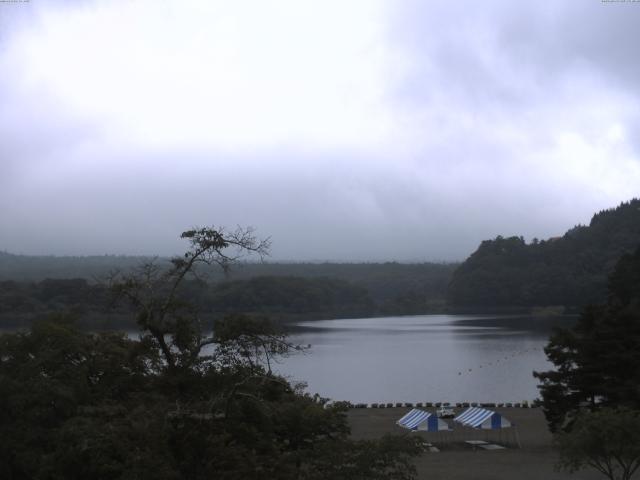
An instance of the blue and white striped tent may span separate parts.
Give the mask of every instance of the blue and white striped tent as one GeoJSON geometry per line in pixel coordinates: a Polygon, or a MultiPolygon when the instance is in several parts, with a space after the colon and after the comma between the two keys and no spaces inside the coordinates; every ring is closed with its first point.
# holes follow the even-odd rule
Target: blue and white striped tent
{"type": "Polygon", "coordinates": [[[447,431],[451,429],[447,423],[431,413],[418,409],[413,409],[396,422],[400,426],[412,430],[426,431],[430,432],[441,431],[447,431]]]}
{"type": "Polygon", "coordinates": [[[511,422],[498,413],[493,411],[478,407],[470,407],[458,416],[454,418],[454,422],[462,423],[462,425],[474,428],[487,429],[496,429],[507,428],[513,426],[511,422]]]}

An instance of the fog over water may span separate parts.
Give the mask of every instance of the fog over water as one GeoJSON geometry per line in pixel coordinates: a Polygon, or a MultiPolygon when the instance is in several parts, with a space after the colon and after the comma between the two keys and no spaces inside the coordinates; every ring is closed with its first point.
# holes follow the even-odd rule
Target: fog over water
{"type": "Polygon", "coordinates": [[[183,250],[178,233],[194,225],[250,225],[273,240],[273,260],[462,260],[483,240],[500,234],[542,238],[559,235],[577,223],[587,223],[594,212],[639,195],[640,67],[636,54],[640,39],[640,4],[636,2],[566,1],[555,2],[374,0],[178,1],[138,0],[134,2],[82,1],[0,2],[0,240],[0,250],[29,254],[175,254],[183,250]]]}

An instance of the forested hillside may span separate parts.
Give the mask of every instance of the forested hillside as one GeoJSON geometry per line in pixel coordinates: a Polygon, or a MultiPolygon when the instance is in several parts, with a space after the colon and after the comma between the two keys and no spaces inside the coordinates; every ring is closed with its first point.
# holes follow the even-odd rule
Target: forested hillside
{"type": "MultiPolygon", "coordinates": [[[[276,321],[329,318],[360,317],[375,315],[378,311],[366,289],[355,286],[346,281],[323,277],[313,278],[287,277],[257,277],[249,279],[209,284],[198,280],[183,281],[179,291],[181,298],[208,319],[220,318],[227,314],[249,313],[269,316],[276,321]]],[[[90,329],[135,328],[135,317],[130,309],[117,301],[106,285],[88,282],[84,279],[49,279],[37,282],[0,281],[0,328],[30,325],[34,319],[43,318],[54,312],[70,312],[76,315],[78,325],[90,329]]]]}
{"type": "Polygon", "coordinates": [[[92,280],[96,277],[104,276],[114,269],[126,270],[134,267],[144,260],[148,260],[151,257],[112,255],[90,256],[39,256],[17,255],[0,251],[0,280],[29,281],[40,281],[46,279],[59,279],[82,278],[92,280]]]}
{"type": "MultiPolygon", "coordinates": [[[[444,311],[445,291],[455,265],[425,264],[408,265],[389,263],[385,264],[238,264],[226,280],[220,275],[211,275],[207,282],[194,279],[184,282],[181,288],[181,296],[206,316],[214,318],[230,313],[250,313],[270,316],[275,321],[284,321],[391,315],[422,314],[444,311]],[[326,272],[333,276],[322,276],[326,272]]],[[[24,280],[0,280],[0,329],[30,325],[34,319],[41,318],[52,312],[67,311],[76,314],[79,325],[91,329],[131,328],[134,324],[133,313],[120,307],[114,309],[107,286],[91,277],[90,278],[47,278],[38,281],[24,280]]],[[[52,272],[51,265],[58,264],[53,273],[73,272],[108,271],[108,262],[100,263],[91,258],[83,265],[79,257],[71,259],[72,268],[65,270],[63,261],[55,257],[42,257],[46,268],[37,269],[36,257],[17,258],[32,266],[32,272],[52,272]]],[[[117,260],[125,260],[124,264],[138,265],[127,257],[105,257],[117,260]]],[[[122,265],[114,265],[125,271],[130,271],[122,265]]]]}
{"type": "Polygon", "coordinates": [[[634,199],[620,205],[616,208],[602,211],[594,215],[588,226],[579,225],[566,232],[562,237],[539,241],[535,239],[528,245],[522,237],[504,238],[500,236],[493,240],[483,241],[479,247],[454,273],[448,291],[447,298],[450,305],[474,307],[539,306],[561,305],[577,307],[592,303],[602,303],[606,298],[607,277],[620,257],[635,250],[640,244],[640,200],[634,199]]]}
{"type": "Polygon", "coordinates": [[[366,290],[372,299],[379,314],[416,314],[444,310],[447,289],[452,273],[457,267],[458,263],[421,263],[409,264],[393,262],[379,263],[270,263],[239,264],[235,267],[231,276],[233,280],[245,280],[259,276],[282,277],[318,278],[322,277],[343,280],[366,290]]]}
{"type": "MultiPolygon", "coordinates": [[[[296,264],[247,263],[235,265],[227,277],[213,270],[200,272],[207,282],[192,280],[184,283],[181,288],[181,296],[207,316],[215,317],[229,313],[251,313],[268,315],[278,321],[355,317],[382,315],[420,314],[444,311],[446,288],[455,264],[360,264],[302,263],[296,264]]],[[[0,329],[30,324],[34,319],[55,311],[73,311],[79,316],[79,324],[89,328],[128,328],[134,324],[131,312],[110,306],[109,293],[106,286],[97,281],[111,270],[118,269],[124,272],[149,259],[134,257],[31,257],[6,254],[0,255],[0,329]]],[[[156,259],[160,266],[170,265],[166,259],[156,259]]]]}
{"type": "Polygon", "coordinates": [[[281,314],[298,315],[307,315],[314,314],[318,317],[354,317],[369,316],[376,313],[373,301],[365,288],[356,286],[344,280],[324,277],[313,278],[264,276],[243,280],[219,283],[209,293],[207,303],[210,309],[217,313],[232,313],[240,311],[247,313],[258,313],[276,316],[281,314]]]}

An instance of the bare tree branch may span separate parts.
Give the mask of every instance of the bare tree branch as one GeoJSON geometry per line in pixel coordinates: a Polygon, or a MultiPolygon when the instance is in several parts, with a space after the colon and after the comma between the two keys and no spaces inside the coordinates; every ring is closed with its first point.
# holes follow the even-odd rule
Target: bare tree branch
{"type": "Polygon", "coordinates": [[[270,239],[257,239],[252,228],[237,227],[235,231],[227,233],[224,228],[206,227],[197,227],[181,233],[181,238],[188,240],[190,247],[183,256],[171,258],[168,268],[160,267],[157,257],[141,264],[129,274],[113,273],[108,280],[109,285],[118,298],[125,298],[137,311],[137,321],[141,328],[154,338],[162,352],[167,365],[171,368],[177,366],[179,358],[185,361],[196,361],[203,346],[214,342],[210,338],[203,342],[202,326],[197,314],[178,300],[179,289],[189,275],[198,278],[196,266],[201,263],[220,266],[226,275],[233,263],[246,255],[257,254],[262,260],[268,253],[270,239]],[[177,341],[178,328],[187,328],[183,315],[191,316],[192,342],[188,345],[177,341]]]}

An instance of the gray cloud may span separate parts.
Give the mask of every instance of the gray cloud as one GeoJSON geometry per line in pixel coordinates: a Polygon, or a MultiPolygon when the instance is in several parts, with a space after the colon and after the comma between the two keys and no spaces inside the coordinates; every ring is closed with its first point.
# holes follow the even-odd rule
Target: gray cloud
{"type": "Polygon", "coordinates": [[[576,198],[566,205],[558,204],[558,197],[540,198],[534,195],[523,196],[521,190],[531,179],[525,175],[519,183],[510,172],[505,179],[490,175],[483,178],[474,172],[468,178],[456,177],[444,182],[441,175],[416,177],[416,170],[403,167],[389,170],[387,158],[369,165],[366,173],[338,157],[317,159],[290,155],[284,170],[275,170],[265,158],[235,158],[201,167],[195,176],[190,168],[195,164],[207,165],[213,158],[186,156],[181,157],[119,158],[118,168],[69,166],[56,174],[54,166],[12,190],[3,192],[2,202],[15,202],[4,217],[13,228],[3,233],[4,241],[20,246],[15,251],[45,253],[52,251],[65,254],[134,253],[172,254],[180,251],[179,232],[191,226],[213,223],[231,226],[238,224],[255,226],[260,234],[272,237],[274,259],[351,260],[447,260],[458,258],[473,250],[480,239],[502,234],[523,234],[530,237],[560,233],[577,221],[575,211],[585,207],[576,198]]]}
{"type": "MultiPolygon", "coordinates": [[[[254,225],[263,236],[272,236],[274,259],[353,260],[459,260],[469,254],[481,240],[499,235],[555,236],[579,222],[588,222],[592,213],[638,194],[640,171],[638,143],[639,70],[634,49],[640,39],[632,24],[640,19],[640,5],[576,3],[452,2],[413,1],[385,3],[382,31],[353,24],[362,41],[346,47],[353,59],[320,36],[300,39],[301,44],[314,47],[314,57],[301,60],[299,50],[279,52],[273,60],[279,70],[262,77],[232,76],[222,85],[230,98],[211,97],[196,77],[190,93],[176,88],[186,79],[171,72],[169,81],[153,77],[165,63],[162,50],[147,50],[156,32],[139,31],[137,63],[153,53],[149,79],[139,64],[128,91],[119,82],[83,71],[84,65],[58,51],[50,51],[69,68],[78,68],[77,76],[49,70],[39,49],[40,37],[79,10],[67,3],[65,13],[34,12],[43,24],[11,23],[13,32],[0,38],[0,62],[16,68],[0,81],[0,222],[0,249],[24,253],[92,254],[109,253],[179,253],[179,231],[197,224],[254,225]],[[297,71],[294,58],[319,75],[338,57],[336,68],[348,69],[366,45],[369,57],[357,68],[319,79],[297,71]],[[272,97],[259,105],[243,102],[240,116],[232,110],[234,97],[255,90],[272,97]],[[290,96],[277,82],[293,76],[301,80],[286,85],[300,89],[290,96]],[[315,100],[305,81],[322,94],[315,100]],[[225,113],[236,127],[225,130],[225,113]],[[230,111],[207,111],[219,103],[230,111]],[[145,113],[145,104],[153,105],[153,115],[145,113]],[[167,89],[164,99],[151,93],[167,89]],[[78,76],[99,83],[76,82],[78,76]],[[31,55],[24,62],[15,52],[31,55]]],[[[259,73],[270,53],[248,40],[238,58],[228,45],[218,45],[231,67],[259,73]]],[[[109,3],[82,2],[82,15],[69,22],[73,28],[85,28],[82,22],[109,17],[109,3]]],[[[213,52],[186,38],[183,60],[176,49],[169,58],[199,73],[194,47],[213,52]]],[[[118,49],[116,59],[115,65],[126,65],[128,51],[118,49]]],[[[215,79],[215,71],[202,64],[202,76],[215,79]]],[[[103,38],[87,39],[99,49],[103,38]]],[[[189,25],[186,13],[175,23],[189,25]]],[[[227,37],[202,37],[211,43],[227,37]]],[[[63,36],[60,45],[74,45],[63,36]]]]}

